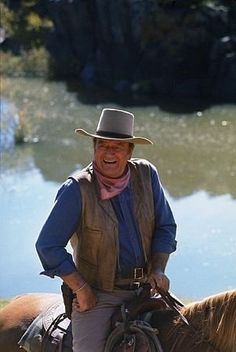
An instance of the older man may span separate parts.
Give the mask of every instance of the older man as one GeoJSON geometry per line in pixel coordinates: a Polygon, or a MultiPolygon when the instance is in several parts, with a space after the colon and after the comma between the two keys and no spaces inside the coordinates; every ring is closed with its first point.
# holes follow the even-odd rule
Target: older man
{"type": "Polygon", "coordinates": [[[133,136],[134,122],[134,117],[132,113],[126,111],[114,109],[103,109],[95,133],[90,133],[81,129],[76,130],[78,134],[93,138],[94,154],[93,161],[86,168],[75,173],[63,184],[57,195],[55,204],[37,240],[36,247],[43,266],[45,270],[43,274],[53,277],[58,276],[72,289],[76,296],[76,300],[73,306],[72,318],[73,352],[103,352],[106,339],[110,331],[110,323],[111,317],[116,308],[126,301],[132,300],[141,286],[148,281],[154,290],[159,287],[165,290],[169,289],[169,280],[164,272],[169,256],[176,248],[176,226],[171,209],[166,199],[155,167],[146,160],[131,158],[135,144],[153,144],[148,138],[133,136]],[[73,259],[65,248],[70,239],[73,250],[73,259]]]}

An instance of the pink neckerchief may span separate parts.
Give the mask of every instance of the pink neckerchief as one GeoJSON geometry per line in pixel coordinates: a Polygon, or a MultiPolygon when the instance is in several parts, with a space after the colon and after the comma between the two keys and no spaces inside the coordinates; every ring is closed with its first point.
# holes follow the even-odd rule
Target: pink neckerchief
{"type": "Polygon", "coordinates": [[[128,166],[125,174],[119,178],[111,178],[103,176],[100,172],[95,162],[93,162],[93,169],[97,179],[100,191],[100,196],[102,200],[110,199],[111,198],[117,195],[123,191],[127,186],[129,182],[130,176],[130,170],[128,166]]]}

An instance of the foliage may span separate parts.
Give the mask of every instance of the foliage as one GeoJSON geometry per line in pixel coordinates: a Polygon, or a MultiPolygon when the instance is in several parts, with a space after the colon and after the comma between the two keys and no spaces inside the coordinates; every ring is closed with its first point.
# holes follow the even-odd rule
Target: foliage
{"type": "Polygon", "coordinates": [[[8,37],[14,35],[14,33],[16,30],[14,15],[14,12],[12,11],[5,5],[1,2],[0,3],[0,25],[2,29],[3,27],[6,34],[8,37]]]}
{"type": "Polygon", "coordinates": [[[48,53],[44,47],[40,47],[38,48],[34,48],[27,50],[22,50],[21,55],[13,55],[9,52],[1,52],[1,71],[0,73],[9,76],[19,77],[20,76],[44,76],[48,74],[48,63],[49,57],[48,53]]]}
{"type": "Polygon", "coordinates": [[[38,10],[37,5],[38,1],[31,0],[33,1],[20,1],[15,4],[13,1],[1,1],[0,4],[1,22],[2,34],[1,43],[2,47],[1,58],[1,72],[10,76],[33,75],[41,76],[46,74],[48,70],[48,64],[49,56],[46,49],[46,39],[47,35],[52,28],[52,22],[46,17],[41,15],[38,10]]]}
{"type": "Polygon", "coordinates": [[[7,38],[11,38],[17,45],[19,52],[41,46],[45,46],[45,39],[46,35],[53,26],[51,21],[46,17],[40,16],[40,15],[36,6],[39,1],[19,1],[17,6],[11,8],[11,1],[8,1],[9,6],[8,6],[2,2],[0,3],[1,9],[1,16],[3,19],[3,23],[0,25],[5,29],[7,34],[7,38]]]}

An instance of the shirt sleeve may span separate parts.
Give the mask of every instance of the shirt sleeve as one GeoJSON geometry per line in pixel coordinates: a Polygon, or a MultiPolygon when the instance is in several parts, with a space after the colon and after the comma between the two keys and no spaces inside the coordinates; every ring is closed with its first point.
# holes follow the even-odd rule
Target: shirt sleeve
{"type": "Polygon", "coordinates": [[[151,164],[151,173],[153,193],[154,200],[155,222],[155,227],[152,244],[152,253],[161,252],[170,254],[176,250],[176,228],[177,228],[173,214],[169,204],[165,196],[163,188],[160,181],[158,173],[155,167],[151,164]]]}
{"type": "Polygon", "coordinates": [[[67,251],[66,247],[71,237],[77,228],[81,217],[81,197],[79,183],[72,179],[68,179],[59,190],[56,197],[54,205],[39,235],[36,245],[36,249],[43,267],[44,271],[40,273],[50,277],[67,275],[77,270],[76,268],[71,254],[67,251]]]}

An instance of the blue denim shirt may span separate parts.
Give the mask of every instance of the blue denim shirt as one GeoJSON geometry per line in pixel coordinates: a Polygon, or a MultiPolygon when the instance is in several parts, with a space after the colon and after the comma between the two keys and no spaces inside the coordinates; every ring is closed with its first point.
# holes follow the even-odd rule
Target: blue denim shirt
{"type": "MultiPolygon", "coordinates": [[[[43,274],[51,277],[67,275],[76,270],[71,254],[67,251],[66,246],[72,235],[76,230],[79,224],[81,215],[81,196],[79,183],[72,179],[67,179],[58,191],[53,208],[41,231],[36,244],[36,248],[44,269],[43,274]]],[[[140,266],[144,266],[144,258],[140,236],[133,213],[132,193],[129,185],[118,195],[111,199],[112,204],[119,223],[119,269],[122,276],[132,272],[134,267],[140,266]]],[[[152,248],[153,253],[158,252],[171,253],[176,250],[176,226],[174,218],[160,182],[156,168],[152,165],[151,175],[154,201],[155,215],[155,230],[153,235],[152,248]]]]}

